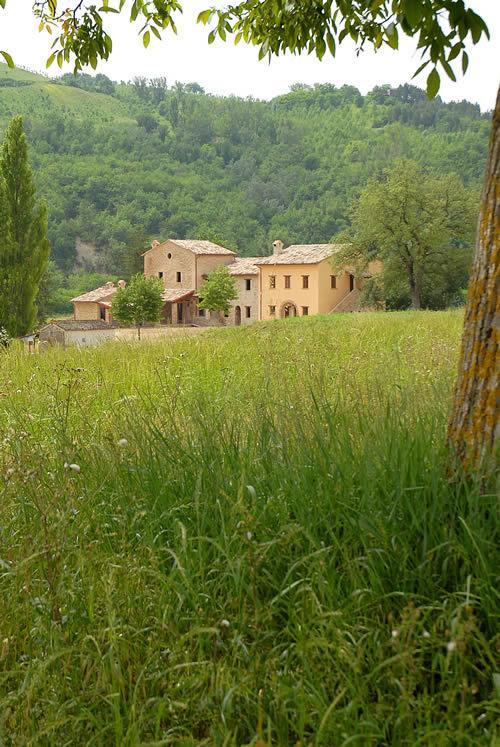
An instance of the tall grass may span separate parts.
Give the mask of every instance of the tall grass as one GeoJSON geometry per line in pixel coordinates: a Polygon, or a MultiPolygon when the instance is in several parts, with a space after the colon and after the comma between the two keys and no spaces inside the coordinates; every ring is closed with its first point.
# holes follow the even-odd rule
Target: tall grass
{"type": "Polygon", "coordinates": [[[444,437],[462,316],[452,312],[338,316],[208,332],[198,338],[139,345],[112,344],[98,350],[54,350],[37,357],[15,349],[0,358],[1,500],[0,519],[0,744],[80,745],[487,745],[495,741],[494,644],[496,615],[495,498],[486,486],[447,477],[444,437]]]}

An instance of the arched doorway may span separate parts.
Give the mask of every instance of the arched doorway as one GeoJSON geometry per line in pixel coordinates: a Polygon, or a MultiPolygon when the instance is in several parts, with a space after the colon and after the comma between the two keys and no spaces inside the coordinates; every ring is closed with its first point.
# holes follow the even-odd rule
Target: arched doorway
{"type": "Polygon", "coordinates": [[[236,306],[235,309],[235,325],[237,326],[241,325],[241,308],[240,306],[236,306]]]}
{"type": "Polygon", "coordinates": [[[280,315],[282,318],[286,318],[293,317],[297,316],[297,308],[293,302],[287,301],[281,305],[280,315]]]}

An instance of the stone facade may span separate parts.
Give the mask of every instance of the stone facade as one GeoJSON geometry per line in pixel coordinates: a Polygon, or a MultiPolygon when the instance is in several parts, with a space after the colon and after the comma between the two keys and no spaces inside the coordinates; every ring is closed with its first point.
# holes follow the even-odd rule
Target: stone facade
{"type": "MultiPolygon", "coordinates": [[[[220,265],[225,265],[234,279],[237,295],[225,320],[229,325],[245,325],[261,319],[266,320],[292,316],[305,316],[335,312],[359,310],[359,293],[364,280],[355,278],[353,269],[347,267],[339,272],[332,271],[331,258],[340,247],[332,244],[293,245],[286,248],[280,240],[273,241],[273,254],[269,256],[236,258],[233,252],[210,241],[170,239],[162,243],[154,241],[150,249],[144,253],[144,275],[160,278],[164,288],[164,300],[163,325],[213,325],[222,323],[219,314],[200,310],[198,304],[198,293],[209,273],[220,265]]],[[[112,298],[117,289],[113,282],[73,299],[75,320],[87,320],[112,324],[112,298]]],[[[379,263],[372,263],[369,269],[372,274],[381,270],[379,263]]]]}

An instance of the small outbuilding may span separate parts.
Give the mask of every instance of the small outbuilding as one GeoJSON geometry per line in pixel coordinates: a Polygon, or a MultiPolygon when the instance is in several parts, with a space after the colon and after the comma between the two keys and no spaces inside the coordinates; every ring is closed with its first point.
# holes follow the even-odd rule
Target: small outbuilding
{"type": "Polygon", "coordinates": [[[42,327],[39,331],[39,340],[40,344],[59,345],[65,347],[69,345],[75,345],[80,347],[95,346],[107,341],[115,339],[116,330],[120,325],[98,319],[92,320],[82,320],[64,319],[62,320],[54,320],[42,327]]]}

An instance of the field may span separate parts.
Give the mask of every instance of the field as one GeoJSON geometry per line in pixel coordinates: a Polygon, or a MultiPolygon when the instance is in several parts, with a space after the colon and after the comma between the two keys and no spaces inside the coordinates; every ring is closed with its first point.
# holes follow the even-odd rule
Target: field
{"type": "Polygon", "coordinates": [[[495,498],[492,490],[452,476],[444,440],[462,321],[460,311],[353,315],[291,320],[205,333],[196,338],[147,344],[113,344],[93,351],[57,350],[33,357],[14,347],[0,358],[0,745],[280,745],[492,745],[495,741],[495,570],[495,498]]]}

